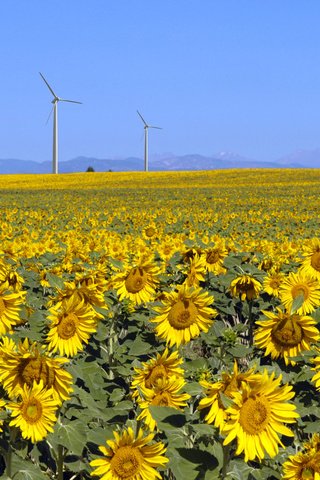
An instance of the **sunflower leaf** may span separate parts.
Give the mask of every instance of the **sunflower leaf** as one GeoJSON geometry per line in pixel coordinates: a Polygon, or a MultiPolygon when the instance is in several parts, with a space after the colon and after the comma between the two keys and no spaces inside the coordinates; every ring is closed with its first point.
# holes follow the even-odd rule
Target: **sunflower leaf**
{"type": "Polygon", "coordinates": [[[46,278],[49,283],[50,287],[58,289],[63,289],[64,287],[64,283],[62,279],[56,275],[53,274],[49,272],[46,274],[46,278]]]}
{"type": "Polygon", "coordinates": [[[84,424],[81,420],[76,420],[71,422],[62,424],[61,422],[57,424],[55,432],[57,436],[58,442],[76,455],[81,455],[87,440],[86,432],[86,428],[84,424]]]}
{"type": "Polygon", "coordinates": [[[169,431],[175,430],[182,427],[186,422],[186,418],[184,414],[180,411],[176,409],[171,407],[151,405],[149,408],[154,421],[155,419],[160,430],[169,431]]]}
{"type": "MultiPolygon", "coordinates": [[[[43,472],[33,463],[29,461],[23,459],[14,454],[12,458],[12,478],[16,480],[48,480],[47,475],[43,472]]],[[[9,480],[9,477],[6,478],[9,480]]],[[[4,478],[6,477],[1,477],[4,478]]]]}
{"type": "Polygon", "coordinates": [[[301,292],[297,297],[294,298],[291,309],[291,314],[293,314],[297,312],[300,309],[304,302],[304,296],[301,292]]]}
{"type": "Polygon", "coordinates": [[[168,465],[174,475],[176,479],[182,479],[184,478],[190,480],[195,480],[198,476],[199,472],[200,471],[196,470],[197,465],[191,462],[184,458],[174,449],[170,450],[168,448],[167,455],[170,461],[168,465]]]}
{"type": "Polygon", "coordinates": [[[225,409],[229,407],[234,403],[232,399],[224,394],[225,393],[221,392],[218,394],[220,395],[220,399],[222,403],[222,404],[225,409]]]}

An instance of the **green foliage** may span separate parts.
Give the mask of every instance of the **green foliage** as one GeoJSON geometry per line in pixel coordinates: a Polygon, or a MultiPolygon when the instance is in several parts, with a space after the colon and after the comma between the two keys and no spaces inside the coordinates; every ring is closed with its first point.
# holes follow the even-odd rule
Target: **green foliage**
{"type": "MultiPolygon", "coordinates": [[[[214,306],[218,314],[210,329],[179,349],[187,382],[184,391],[191,396],[187,406],[184,410],[152,405],[149,410],[157,425],[155,439],[166,444],[169,466],[160,472],[164,480],[205,480],[222,479],[247,480],[280,479],[282,465],[294,451],[289,440],[281,438],[285,446],[274,459],[267,457],[261,461],[244,462],[243,455],[236,455],[235,441],[229,446],[223,446],[224,436],[214,426],[204,423],[205,413],[197,409],[204,392],[199,380],[219,381],[224,372],[232,372],[236,360],[242,372],[254,367],[259,372],[266,371],[282,377],[282,382],[292,385],[295,395],[293,401],[301,418],[293,428],[295,445],[299,448],[313,433],[318,433],[320,428],[320,400],[312,380],[314,373],[312,360],[318,355],[317,349],[301,353],[292,358],[297,365],[286,365],[282,358],[272,359],[255,346],[253,336],[257,322],[265,318],[262,310],[274,311],[280,304],[280,300],[263,292],[259,297],[249,301],[232,297],[229,286],[232,280],[243,273],[251,275],[261,283],[267,274],[259,268],[260,257],[255,252],[231,253],[222,262],[226,271],[218,275],[208,271],[200,286],[214,297],[214,306]]],[[[154,302],[133,307],[128,299],[120,302],[115,290],[107,289],[104,293],[105,305],[93,307],[102,316],[87,345],[67,364],[66,369],[73,376],[73,391],[70,398],[59,409],[54,431],[35,445],[21,437],[20,431],[8,427],[8,413],[3,415],[4,425],[0,446],[4,466],[1,478],[47,480],[90,479],[91,468],[88,463],[100,454],[98,447],[113,438],[113,431],[120,431],[125,425],[137,429],[141,422],[136,419],[142,411],[131,393],[131,382],[136,368],[165,349],[165,343],[156,338],[150,319],[155,315],[155,307],[161,304],[159,295],[154,302]]],[[[77,270],[88,272],[99,263],[107,265],[108,277],[124,268],[124,261],[91,251],[92,265],[79,258],[72,258],[72,268],[59,271],[63,256],[59,253],[46,252],[37,258],[21,259],[18,270],[25,280],[26,304],[21,313],[22,322],[9,335],[16,342],[25,338],[46,345],[48,302],[64,289],[67,282],[75,281],[77,270]],[[40,283],[40,272],[46,270],[46,285],[40,283]]],[[[156,295],[171,291],[185,280],[183,255],[177,251],[167,261],[160,275],[156,295]]],[[[233,400],[222,391],[218,400],[224,408],[229,408],[233,400]]],[[[301,308],[304,298],[300,295],[293,301],[292,314],[301,308]]],[[[113,221],[113,227],[120,230],[126,227],[119,219],[113,221]]],[[[320,308],[312,312],[312,317],[320,323],[320,308]]],[[[288,272],[294,270],[296,263],[288,262],[285,267],[288,272]]],[[[185,247],[195,248],[195,240],[188,239],[185,247]]]]}

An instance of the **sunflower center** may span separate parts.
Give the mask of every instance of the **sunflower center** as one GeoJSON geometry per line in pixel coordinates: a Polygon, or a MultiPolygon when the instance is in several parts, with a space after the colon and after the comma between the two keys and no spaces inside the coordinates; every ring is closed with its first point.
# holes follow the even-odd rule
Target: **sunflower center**
{"type": "Polygon", "coordinates": [[[269,406],[267,402],[264,398],[260,397],[256,398],[249,397],[244,403],[240,411],[240,417],[239,421],[244,431],[251,435],[255,435],[259,433],[265,429],[269,422],[270,416],[270,410],[269,406]]]}
{"type": "Polygon", "coordinates": [[[143,268],[139,267],[140,268],[133,268],[129,273],[125,281],[125,285],[126,289],[129,293],[136,293],[143,289],[147,282],[148,276],[147,278],[147,273],[145,272],[143,268]]]}
{"type": "Polygon", "coordinates": [[[74,336],[77,330],[78,318],[74,313],[71,313],[67,315],[62,317],[58,326],[57,325],[57,330],[59,337],[66,340],[74,336]]]}
{"type": "Polygon", "coordinates": [[[39,356],[22,360],[19,368],[19,376],[22,384],[27,384],[28,386],[32,386],[33,382],[39,383],[41,379],[46,387],[51,387],[54,383],[55,376],[54,374],[54,370],[49,367],[45,359],[39,356]]]}
{"type": "Polygon", "coordinates": [[[152,405],[161,406],[170,406],[171,402],[170,401],[170,397],[168,393],[169,392],[164,391],[164,392],[158,394],[151,400],[152,405]]]}
{"type": "Polygon", "coordinates": [[[320,271],[320,252],[315,252],[311,257],[311,265],[315,270],[320,271]]]}
{"type": "Polygon", "coordinates": [[[18,282],[17,276],[15,272],[9,272],[8,277],[8,282],[10,286],[15,286],[18,282]]]}
{"type": "Polygon", "coordinates": [[[184,329],[188,327],[193,324],[196,320],[198,312],[197,308],[192,301],[184,299],[185,300],[180,300],[175,303],[172,307],[168,315],[168,320],[171,326],[177,329],[184,329]]]}
{"type": "Polygon", "coordinates": [[[147,227],[145,230],[145,235],[150,238],[151,237],[155,235],[156,231],[157,230],[153,227],[147,227]]]}
{"type": "Polygon", "coordinates": [[[6,308],[5,304],[2,298],[0,298],[0,316],[5,312],[6,308]]]}
{"type": "Polygon", "coordinates": [[[270,287],[273,289],[278,289],[281,283],[280,279],[278,278],[272,278],[269,283],[270,287]]]}
{"type": "Polygon", "coordinates": [[[250,291],[254,292],[254,286],[252,282],[251,281],[247,281],[244,283],[239,285],[239,290],[242,292],[250,292],[250,291]]]}
{"type": "Polygon", "coordinates": [[[302,341],[303,337],[303,331],[301,327],[298,322],[299,315],[293,315],[286,318],[281,319],[273,328],[271,332],[272,339],[279,345],[285,347],[292,347],[298,345],[302,341]]]}
{"type": "Polygon", "coordinates": [[[307,285],[299,284],[293,286],[291,291],[292,297],[294,299],[300,295],[303,295],[305,301],[306,300],[307,300],[309,296],[309,289],[307,285]]]}
{"type": "Polygon", "coordinates": [[[206,256],[206,262],[210,264],[214,264],[218,262],[220,259],[219,250],[212,250],[208,252],[206,256]]]}
{"type": "Polygon", "coordinates": [[[159,380],[163,380],[167,378],[167,373],[166,368],[162,365],[156,365],[151,371],[147,377],[146,376],[145,385],[148,388],[152,388],[159,380]]]}
{"type": "Polygon", "coordinates": [[[134,478],[137,473],[140,472],[143,461],[143,457],[138,448],[131,446],[121,446],[115,453],[110,463],[111,469],[113,475],[115,474],[119,480],[125,479],[129,479],[134,478]]]}
{"type": "Polygon", "coordinates": [[[36,423],[41,418],[42,414],[42,408],[41,404],[38,400],[34,398],[30,398],[28,401],[23,404],[21,413],[22,413],[23,418],[25,419],[27,423],[32,424],[36,423]]]}

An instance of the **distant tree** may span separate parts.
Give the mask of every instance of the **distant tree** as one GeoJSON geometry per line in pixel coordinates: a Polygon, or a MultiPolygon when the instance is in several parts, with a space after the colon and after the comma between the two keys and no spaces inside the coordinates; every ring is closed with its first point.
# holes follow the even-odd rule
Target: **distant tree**
{"type": "Polygon", "coordinates": [[[109,169],[108,172],[113,172],[113,170],[111,169],[109,169]]]}
{"type": "Polygon", "coordinates": [[[95,172],[94,168],[91,166],[89,166],[86,171],[87,172],[95,172]]]}

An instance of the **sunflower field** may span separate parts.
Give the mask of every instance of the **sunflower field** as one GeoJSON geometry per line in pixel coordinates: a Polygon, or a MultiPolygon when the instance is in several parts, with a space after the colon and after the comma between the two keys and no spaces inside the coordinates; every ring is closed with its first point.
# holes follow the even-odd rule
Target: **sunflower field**
{"type": "Polygon", "coordinates": [[[0,409],[0,478],[19,480],[213,480],[320,479],[320,184],[320,170],[297,169],[261,170],[255,169],[200,172],[94,173],[59,175],[0,175],[0,409]]]}

